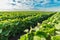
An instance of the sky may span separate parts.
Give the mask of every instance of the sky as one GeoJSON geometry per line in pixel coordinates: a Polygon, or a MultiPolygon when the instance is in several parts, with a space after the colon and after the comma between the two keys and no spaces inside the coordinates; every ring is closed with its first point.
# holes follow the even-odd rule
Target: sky
{"type": "Polygon", "coordinates": [[[60,0],[0,0],[0,10],[39,10],[48,11],[49,8],[49,11],[59,11],[60,9],[60,0]]]}

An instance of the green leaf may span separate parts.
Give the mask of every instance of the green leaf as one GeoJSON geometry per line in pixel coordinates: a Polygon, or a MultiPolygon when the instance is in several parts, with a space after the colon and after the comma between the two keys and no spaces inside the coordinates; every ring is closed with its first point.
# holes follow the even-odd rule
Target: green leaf
{"type": "Polygon", "coordinates": [[[54,36],[53,35],[52,40],[60,40],[60,35],[56,35],[58,36],[54,36]]]}
{"type": "Polygon", "coordinates": [[[8,30],[5,31],[4,32],[3,30],[2,35],[7,36],[9,35],[10,31],[8,30]]]}
{"type": "Polygon", "coordinates": [[[60,30],[60,23],[58,24],[56,24],[55,27],[57,30],[60,30]]]}
{"type": "Polygon", "coordinates": [[[0,29],[0,33],[2,33],[2,29],[0,29]]]}
{"type": "Polygon", "coordinates": [[[42,39],[38,36],[34,36],[34,39],[32,40],[40,40],[42,39]]]}

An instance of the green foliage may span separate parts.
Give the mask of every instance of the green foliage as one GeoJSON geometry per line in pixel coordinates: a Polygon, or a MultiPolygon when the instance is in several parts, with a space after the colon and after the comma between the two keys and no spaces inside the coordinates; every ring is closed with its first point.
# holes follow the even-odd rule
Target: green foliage
{"type": "MultiPolygon", "coordinates": [[[[35,27],[35,25],[39,22],[40,23],[45,20],[49,17],[53,15],[54,13],[53,14],[48,12],[40,12],[36,11],[38,12],[0,12],[0,40],[8,40],[9,36],[12,36],[10,35],[14,36],[18,33],[19,33],[25,30],[26,29],[30,28],[30,26],[35,27]],[[48,13],[49,13],[49,14],[48,15],[48,13]]],[[[35,33],[31,34],[29,33],[27,37],[26,38],[29,37],[29,39],[26,39],[27,40],[32,40],[33,38],[33,34],[35,33]],[[32,37],[30,37],[30,36],[31,36],[32,37]]],[[[23,36],[24,39],[20,39],[22,40],[26,40],[25,39],[25,37],[23,36]]],[[[44,33],[44,35],[45,35],[45,34],[44,33]]]]}
{"type": "MultiPolygon", "coordinates": [[[[60,35],[60,27],[59,26],[60,26],[60,16],[59,15],[60,15],[59,11],[58,13],[54,14],[53,16],[47,19],[47,20],[43,21],[43,23],[38,27],[38,25],[36,27],[38,27],[39,30],[38,31],[35,30],[33,31],[32,29],[31,33],[30,34],[33,32],[33,36],[32,37],[33,39],[30,40],[35,40],[36,39],[37,40],[38,39],[38,40],[60,40],[60,36],[56,36],[56,35],[60,35]],[[34,39],[34,38],[36,38],[34,39]]],[[[28,37],[29,35],[27,35],[27,34],[29,34],[29,32],[26,34],[27,35],[26,40],[27,38],[30,38],[28,37]]],[[[24,38],[21,36],[21,38],[24,38]]],[[[34,29],[34,28],[33,29],[34,29]]],[[[24,36],[24,35],[23,35],[24,36]]],[[[31,37],[31,36],[30,37],[31,37]]],[[[20,39],[21,40],[21,39],[20,39]]],[[[24,40],[25,40],[25,39],[24,40]]]]}
{"type": "Polygon", "coordinates": [[[57,36],[52,36],[52,38],[50,39],[55,40],[60,40],[60,35],[55,35],[57,36]]]}

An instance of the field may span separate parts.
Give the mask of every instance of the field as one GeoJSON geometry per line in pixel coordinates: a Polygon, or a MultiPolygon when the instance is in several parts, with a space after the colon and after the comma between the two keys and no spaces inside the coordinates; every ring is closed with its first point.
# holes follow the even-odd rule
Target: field
{"type": "Polygon", "coordinates": [[[34,11],[22,11],[18,12],[20,11],[17,11],[13,12],[0,12],[0,40],[60,40],[60,26],[59,28],[60,24],[60,13],[58,12],[48,12],[34,11]]]}

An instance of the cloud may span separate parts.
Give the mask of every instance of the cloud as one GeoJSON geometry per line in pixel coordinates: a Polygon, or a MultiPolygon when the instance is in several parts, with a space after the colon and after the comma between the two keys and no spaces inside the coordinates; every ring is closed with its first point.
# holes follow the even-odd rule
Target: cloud
{"type": "MultiPolygon", "coordinates": [[[[53,1],[51,0],[0,0],[0,10],[42,10],[50,8],[54,9],[52,8],[55,7],[56,7],[60,6],[58,2],[58,1],[55,0],[54,2],[56,2],[56,3],[51,4],[53,1]]],[[[57,9],[58,8],[56,8],[56,9],[57,9]]],[[[60,2],[60,1],[59,1],[59,2],[60,2]]]]}
{"type": "Polygon", "coordinates": [[[27,0],[15,0],[16,1],[10,0],[0,0],[0,10],[16,10],[14,9],[18,10],[21,9],[19,10],[28,9],[32,9],[33,8],[32,3],[33,2],[29,0],[25,1],[27,0]],[[19,1],[20,3],[17,2],[19,1]]]}
{"type": "Polygon", "coordinates": [[[6,0],[0,0],[0,10],[12,9],[12,6],[7,3],[10,1],[6,0]]]}

